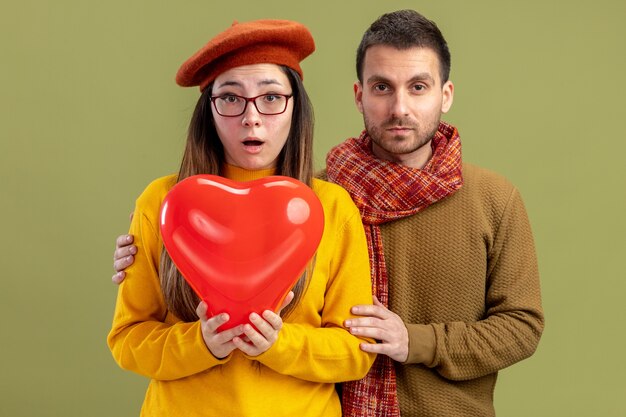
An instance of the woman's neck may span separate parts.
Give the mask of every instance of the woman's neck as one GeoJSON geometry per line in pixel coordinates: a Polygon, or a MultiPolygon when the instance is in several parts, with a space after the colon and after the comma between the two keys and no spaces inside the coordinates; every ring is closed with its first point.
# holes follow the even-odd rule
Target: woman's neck
{"type": "Polygon", "coordinates": [[[221,168],[220,175],[229,179],[242,182],[255,180],[257,179],[276,174],[276,168],[265,169],[259,170],[249,170],[232,165],[224,163],[221,168]]]}

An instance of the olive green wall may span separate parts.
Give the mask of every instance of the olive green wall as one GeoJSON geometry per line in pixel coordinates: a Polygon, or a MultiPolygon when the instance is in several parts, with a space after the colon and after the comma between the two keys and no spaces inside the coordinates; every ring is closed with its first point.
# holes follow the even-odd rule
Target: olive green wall
{"type": "Polygon", "coordinates": [[[438,23],[452,48],[455,103],[446,120],[456,124],[461,132],[465,159],[504,174],[522,190],[535,233],[540,264],[547,326],[536,355],[502,372],[496,390],[496,405],[499,416],[626,416],[625,310],[626,280],[626,191],[625,136],[620,122],[625,118],[626,8],[624,1],[370,1],[165,1],[5,0],[0,7],[0,257],[2,276],[0,295],[0,416],[137,416],[146,386],[145,378],[118,369],[105,344],[117,290],[110,280],[114,236],[126,231],[135,198],[151,179],[177,170],[187,123],[198,94],[195,89],[182,90],[172,81],[179,64],[213,35],[237,19],[278,18],[297,19],[310,27],[319,50],[304,63],[305,81],[317,111],[317,166],[322,167],[326,150],[346,137],[358,134],[363,124],[353,104],[354,51],[367,25],[385,11],[413,7],[438,23]]]}

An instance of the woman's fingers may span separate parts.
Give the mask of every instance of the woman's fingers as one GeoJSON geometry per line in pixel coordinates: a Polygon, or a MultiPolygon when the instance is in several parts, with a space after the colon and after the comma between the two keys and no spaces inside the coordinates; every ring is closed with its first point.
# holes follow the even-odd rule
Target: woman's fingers
{"type": "Polygon", "coordinates": [[[289,292],[285,297],[279,309],[278,310],[277,314],[280,315],[281,312],[285,307],[289,305],[294,298],[295,296],[293,291],[289,291],[289,292]]]}

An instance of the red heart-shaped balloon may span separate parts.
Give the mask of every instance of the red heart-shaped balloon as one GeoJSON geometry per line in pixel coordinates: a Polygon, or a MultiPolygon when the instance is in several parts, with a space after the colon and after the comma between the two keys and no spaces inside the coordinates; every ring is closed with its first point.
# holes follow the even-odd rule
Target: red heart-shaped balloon
{"type": "Polygon", "coordinates": [[[164,245],[176,266],[193,289],[209,308],[209,317],[224,312],[228,313],[231,319],[219,329],[223,330],[248,322],[249,313],[255,312],[259,314],[268,309],[276,311],[286,295],[301,275],[317,249],[323,232],[324,218],[322,206],[314,192],[304,184],[290,177],[272,176],[249,182],[238,182],[214,175],[195,175],[187,178],[175,185],[165,197],[161,209],[160,228],[164,245]]]}

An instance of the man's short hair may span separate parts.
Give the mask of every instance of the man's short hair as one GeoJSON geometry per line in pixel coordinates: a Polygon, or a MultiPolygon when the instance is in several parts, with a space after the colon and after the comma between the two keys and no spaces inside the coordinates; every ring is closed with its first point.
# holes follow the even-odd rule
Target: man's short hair
{"type": "Polygon", "coordinates": [[[439,60],[442,84],[448,81],[451,63],[451,58],[447,43],[436,24],[414,10],[400,10],[382,15],[375,21],[371,25],[365,33],[357,50],[356,68],[358,79],[362,82],[363,69],[365,54],[368,48],[377,45],[388,45],[400,50],[404,50],[415,47],[432,49],[437,55],[439,60]]]}

